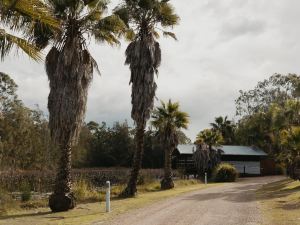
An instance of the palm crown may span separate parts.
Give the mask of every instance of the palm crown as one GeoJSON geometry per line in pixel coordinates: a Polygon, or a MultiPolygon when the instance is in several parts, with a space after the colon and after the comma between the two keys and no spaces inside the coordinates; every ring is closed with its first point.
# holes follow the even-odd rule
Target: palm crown
{"type": "Polygon", "coordinates": [[[131,32],[128,33],[130,38],[136,37],[137,38],[142,38],[143,35],[151,35],[156,38],[159,38],[159,32],[160,30],[164,36],[170,36],[175,39],[177,38],[174,33],[165,30],[165,28],[174,26],[178,24],[179,18],[177,14],[175,14],[174,9],[168,0],[124,0],[123,4],[120,5],[114,10],[116,14],[120,16],[127,26],[131,28],[131,32]]]}
{"type": "Polygon", "coordinates": [[[216,130],[210,129],[205,129],[198,134],[196,138],[196,144],[207,144],[211,150],[212,145],[213,146],[218,146],[222,144],[223,142],[223,138],[220,132],[216,130]]]}
{"type": "MultiPolygon", "coordinates": [[[[177,134],[180,129],[187,129],[189,121],[189,117],[187,113],[179,110],[180,106],[178,102],[172,103],[170,99],[167,104],[162,101],[161,103],[162,105],[161,107],[157,107],[153,112],[151,124],[157,129],[160,135],[163,140],[161,141],[167,141],[169,136],[172,136],[172,134],[177,137],[177,134]]],[[[176,142],[175,144],[178,144],[178,138],[175,138],[176,142]]]]}
{"type": "Polygon", "coordinates": [[[49,28],[54,29],[58,27],[58,22],[53,16],[51,11],[47,5],[43,1],[37,0],[20,0],[16,1],[12,0],[1,0],[0,3],[0,59],[3,60],[5,56],[7,56],[12,48],[14,47],[22,49],[25,53],[35,60],[41,60],[41,55],[38,48],[29,40],[26,40],[32,35],[32,28],[36,22],[37,23],[47,25],[49,28]],[[19,37],[6,31],[4,27],[9,27],[11,31],[21,33],[24,37],[19,37]]]}

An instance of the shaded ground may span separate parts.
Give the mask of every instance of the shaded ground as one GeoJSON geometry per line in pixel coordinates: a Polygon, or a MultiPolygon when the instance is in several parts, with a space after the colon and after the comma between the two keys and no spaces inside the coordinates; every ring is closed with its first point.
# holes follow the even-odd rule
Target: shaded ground
{"type": "Polygon", "coordinates": [[[283,177],[274,176],[272,177],[244,178],[235,183],[230,183],[220,186],[207,189],[201,190],[183,195],[146,207],[124,214],[112,221],[94,223],[94,224],[117,225],[261,225],[263,222],[259,205],[256,199],[256,190],[262,186],[262,185],[284,179],[283,177]]]}
{"type": "Polygon", "coordinates": [[[300,225],[300,182],[289,179],[285,179],[280,181],[275,182],[265,185],[257,191],[257,197],[261,205],[262,212],[264,216],[263,224],[266,225],[272,224],[273,225],[300,225]]]}
{"type": "Polygon", "coordinates": [[[105,213],[105,202],[101,202],[82,204],[78,205],[75,209],[68,212],[56,213],[51,213],[48,208],[40,208],[29,210],[25,210],[13,212],[5,216],[0,216],[0,225],[63,225],[70,224],[74,225],[78,224],[82,225],[89,224],[95,224],[95,221],[104,221],[116,217],[120,214],[152,204],[158,204],[166,199],[197,190],[216,186],[218,184],[210,184],[208,185],[200,184],[193,180],[179,181],[181,180],[175,182],[177,188],[167,191],[159,191],[155,190],[144,193],[142,193],[136,198],[113,200],[111,206],[113,211],[110,213],[105,213]]]}

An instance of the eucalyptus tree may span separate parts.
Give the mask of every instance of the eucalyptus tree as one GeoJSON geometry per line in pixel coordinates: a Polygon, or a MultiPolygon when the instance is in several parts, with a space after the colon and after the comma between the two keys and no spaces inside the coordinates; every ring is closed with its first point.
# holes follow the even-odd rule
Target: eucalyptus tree
{"type": "Polygon", "coordinates": [[[99,42],[105,42],[111,45],[119,45],[118,39],[125,29],[123,21],[116,15],[104,16],[107,9],[107,1],[103,0],[48,0],[48,3],[61,25],[60,32],[54,33],[42,24],[37,24],[34,28],[34,41],[42,48],[46,47],[49,43],[53,45],[46,57],[46,70],[50,84],[50,93],[48,98],[49,120],[49,125],[51,136],[53,140],[61,151],[61,157],[59,161],[58,170],[53,194],[49,197],[49,205],[52,211],[65,211],[75,207],[75,200],[71,188],[71,155],[72,149],[78,140],[78,136],[85,116],[88,88],[92,80],[94,69],[97,69],[97,63],[88,50],[88,40],[92,38],[99,42]]]}
{"type": "Polygon", "coordinates": [[[175,33],[163,30],[166,28],[178,25],[179,17],[174,13],[174,9],[168,0],[123,0],[121,4],[115,9],[115,13],[119,15],[131,30],[130,35],[131,41],[126,50],[126,59],[125,64],[129,65],[131,72],[130,82],[132,85],[132,107],[131,116],[135,123],[136,127],[136,133],[135,137],[136,143],[136,149],[130,177],[126,188],[121,195],[124,197],[134,196],[137,191],[137,180],[142,161],[145,130],[146,124],[150,117],[150,113],[153,108],[155,94],[157,87],[155,80],[155,73],[158,73],[158,69],[161,63],[161,50],[158,41],[160,31],[165,36],[169,36],[176,39],[175,33]]]}
{"type": "Polygon", "coordinates": [[[167,104],[162,101],[160,107],[158,107],[153,111],[151,124],[156,128],[158,136],[165,153],[164,177],[161,182],[161,189],[170,189],[174,187],[174,184],[172,178],[172,153],[176,148],[179,143],[179,132],[183,129],[188,129],[189,118],[188,113],[180,111],[179,104],[178,102],[172,103],[170,99],[167,104]]]}
{"type": "Polygon", "coordinates": [[[295,98],[299,98],[300,94],[300,76],[296,74],[289,74],[285,75],[279,74],[274,74],[269,78],[259,82],[253,89],[245,91],[240,90],[240,96],[235,100],[236,106],[236,114],[240,116],[251,115],[258,112],[264,112],[268,111],[269,107],[272,103],[278,103],[282,108],[287,100],[295,98]]]}
{"type": "Polygon", "coordinates": [[[28,55],[35,60],[40,61],[42,58],[38,48],[35,45],[30,39],[32,32],[32,28],[36,22],[41,24],[46,25],[52,29],[57,29],[59,24],[57,20],[53,16],[51,11],[47,5],[43,1],[39,0],[0,0],[0,59],[3,60],[5,56],[7,56],[12,48],[15,47],[21,49],[28,55]],[[23,36],[20,37],[14,34],[15,32],[23,36]]]}

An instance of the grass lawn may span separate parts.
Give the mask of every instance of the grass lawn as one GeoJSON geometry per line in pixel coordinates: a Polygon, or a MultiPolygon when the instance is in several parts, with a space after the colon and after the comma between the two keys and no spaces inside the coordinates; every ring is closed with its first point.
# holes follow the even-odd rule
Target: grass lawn
{"type": "Polygon", "coordinates": [[[280,181],[271,183],[263,186],[260,190],[257,191],[257,197],[261,205],[264,221],[264,225],[300,225],[300,182],[289,179],[285,179],[280,181]]]}
{"type": "Polygon", "coordinates": [[[161,200],[180,195],[180,194],[214,186],[219,184],[210,184],[206,185],[199,183],[194,180],[179,180],[175,182],[175,189],[166,191],[158,191],[159,183],[153,183],[146,186],[139,187],[140,189],[140,193],[137,197],[128,199],[113,199],[111,203],[112,213],[105,213],[105,201],[93,203],[80,204],[73,210],[67,212],[57,213],[51,213],[48,208],[41,208],[11,212],[4,216],[0,217],[0,224],[10,225],[19,224],[25,225],[58,224],[60,225],[65,224],[71,224],[73,225],[78,224],[82,225],[107,220],[112,218],[119,214],[151,204],[161,200]]]}

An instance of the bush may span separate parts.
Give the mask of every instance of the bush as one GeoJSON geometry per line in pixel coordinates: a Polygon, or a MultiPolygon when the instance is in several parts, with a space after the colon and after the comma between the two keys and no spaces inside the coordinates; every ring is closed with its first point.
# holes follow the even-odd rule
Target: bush
{"type": "Polygon", "coordinates": [[[235,167],[230,164],[226,163],[222,163],[217,166],[214,172],[213,177],[216,182],[234,182],[238,176],[238,173],[235,167]]]}
{"type": "Polygon", "coordinates": [[[21,186],[21,199],[24,203],[25,202],[30,200],[32,196],[31,195],[31,189],[29,184],[27,183],[23,183],[21,186]]]}

